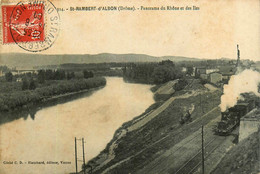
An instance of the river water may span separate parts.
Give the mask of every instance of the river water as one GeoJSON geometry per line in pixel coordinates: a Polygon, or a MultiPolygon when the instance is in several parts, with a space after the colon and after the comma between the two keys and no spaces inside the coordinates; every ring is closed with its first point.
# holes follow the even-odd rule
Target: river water
{"type": "MultiPolygon", "coordinates": [[[[23,174],[61,174],[75,172],[75,147],[74,138],[84,138],[86,142],[85,145],[86,162],[100,153],[112,138],[116,129],[117,129],[125,122],[139,115],[154,102],[152,93],[150,90],[150,85],[135,84],[125,83],[121,78],[107,77],[107,84],[104,88],[86,94],[82,94],[82,97],[63,103],[57,103],[47,107],[43,107],[31,115],[5,123],[0,125],[0,174],[12,173],[23,174]],[[30,161],[44,161],[44,164],[28,164],[30,161]],[[48,161],[55,162],[59,164],[47,164],[48,161]],[[61,164],[61,161],[68,162],[68,164],[61,164]],[[7,162],[13,162],[13,164],[2,164],[7,162]]],[[[82,141],[77,140],[78,156],[78,168],[81,169],[82,161],[82,141]]]]}

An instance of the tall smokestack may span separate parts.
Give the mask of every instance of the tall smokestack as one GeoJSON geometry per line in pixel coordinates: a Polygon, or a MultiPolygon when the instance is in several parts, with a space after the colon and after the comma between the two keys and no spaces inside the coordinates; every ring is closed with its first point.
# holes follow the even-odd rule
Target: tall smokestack
{"type": "Polygon", "coordinates": [[[239,65],[240,61],[240,54],[239,45],[237,43],[237,58],[236,69],[239,65]]]}

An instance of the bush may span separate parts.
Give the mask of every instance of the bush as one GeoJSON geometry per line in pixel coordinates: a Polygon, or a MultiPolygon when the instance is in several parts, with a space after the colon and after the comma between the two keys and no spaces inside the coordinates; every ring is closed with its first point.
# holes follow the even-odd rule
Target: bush
{"type": "Polygon", "coordinates": [[[94,75],[92,71],[88,71],[84,70],[83,73],[84,78],[86,79],[94,77],[94,75]]]}
{"type": "Polygon", "coordinates": [[[183,89],[188,85],[188,81],[185,79],[180,79],[176,85],[174,87],[175,90],[178,91],[182,90],[183,89]]]}
{"type": "Polygon", "coordinates": [[[29,84],[27,79],[25,78],[23,78],[22,83],[22,90],[27,90],[29,88],[29,84]]]}
{"type": "Polygon", "coordinates": [[[207,80],[201,79],[200,81],[202,85],[206,84],[207,82],[207,80]]]}
{"type": "Polygon", "coordinates": [[[10,72],[9,72],[5,74],[5,78],[7,82],[12,82],[13,78],[13,74],[10,72]]]}
{"type": "Polygon", "coordinates": [[[36,85],[34,80],[32,79],[30,80],[29,89],[32,90],[36,89],[36,85]]]}

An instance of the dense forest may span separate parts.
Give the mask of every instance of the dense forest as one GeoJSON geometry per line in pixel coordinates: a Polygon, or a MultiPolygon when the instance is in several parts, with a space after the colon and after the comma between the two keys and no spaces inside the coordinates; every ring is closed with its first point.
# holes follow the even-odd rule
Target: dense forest
{"type": "Polygon", "coordinates": [[[133,63],[124,67],[123,70],[123,76],[125,81],[153,84],[159,84],[167,82],[175,79],[182,78],[186,75],[184,74],[186,73],[182,72],[182,67],[173,63],[172,61],[168,60],[157,63],[133,63]]]}
{"type": "Polygon", "coordinates": [[[5,76],[1,78],[0,89],[0,111],[8,111],[16,109],[22,107],[24,107],[28,104],[32,103],[36,103],[54,96],[60,95],[98,87],[106,85],[106,80],[102,77],[94,77],[93,71],[84,70],[81,72],[73,73],[75,72],[67,72],[63,70],[40,70],[36,73],[29,73],[17,75],[13,75],[11,72],[5,73],[5,76]]]}
{"type": "Polygon", "coordinates": [[[85,64],[67,63],[68,64],[55,65],[43,66],[33,67],[36,69],[45,69],[54,70],[58,69],[59,71],[72,72],[78,73],[86,70],[91,71],[94,75],[95,76],[116,76],[121,77],[123,76],[122,67],[130,63],[119,63],[111,62],[109,63],[95,63],[85,64]]]}
{"type": "Polygon", "coordinates": [[[72,92],[77,92],[82,90],[94,88],[98,87],[103,86],[107,83],[106,82],[105,78],[99,77],[95,77],[93,78],[78,80],[65,81],[61,81],[54,83],[52,83],[46,86],[38,88],[34,90],[26,90],[14,91],[6,93],[0,93],[0,111],[5,111],[12,110],[18,107],[21,107],[30,103],[36,103],[48,98],[50,98],[53,96],[64,94],[72,92]]]}

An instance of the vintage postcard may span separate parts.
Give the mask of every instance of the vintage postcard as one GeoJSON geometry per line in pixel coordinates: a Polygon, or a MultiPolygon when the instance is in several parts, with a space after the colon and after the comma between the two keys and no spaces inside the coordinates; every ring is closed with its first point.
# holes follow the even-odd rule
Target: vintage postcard
{"type": "Polygon", "coordinates": [[[101,0],[0,0],[0,157],[0,174],[256,174],[260,172],[260,0],[252,0],[101,0]]]}

